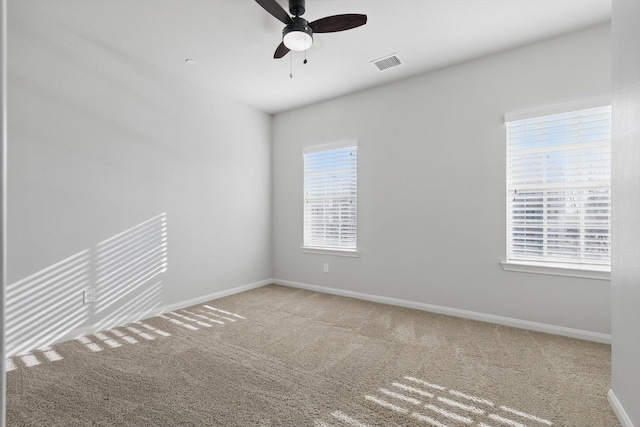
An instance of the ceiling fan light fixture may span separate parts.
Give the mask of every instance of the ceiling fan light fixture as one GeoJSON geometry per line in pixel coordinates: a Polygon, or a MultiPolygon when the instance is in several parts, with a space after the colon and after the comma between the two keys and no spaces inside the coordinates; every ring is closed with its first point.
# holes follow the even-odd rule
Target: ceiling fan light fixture
{"type": "Polygon", "coordinates": [[[311,46],[313,41],[312,36],[304,32],[298,31],[292,31],[283,36],[283,41],[286,47],[293,51],[303,51],[309,49],[311,46]]]}
{"type": "Polygon", "coordinates": [[[313,42],[313,31],[306,20],[299,17],[292,18],[293,22],[286,26],[283,31],[283,44],[289,49],[293,51],[303,51],[309,49],[313,42]]]}

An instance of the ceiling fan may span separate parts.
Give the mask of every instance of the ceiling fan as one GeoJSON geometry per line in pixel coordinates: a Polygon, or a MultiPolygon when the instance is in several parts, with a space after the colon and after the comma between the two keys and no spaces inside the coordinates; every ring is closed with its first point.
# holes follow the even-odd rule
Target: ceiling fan
{"type": "Polygon", "coordinates": [[[284,57],[289,51],[303,51],[309,49],[313,42],[313,33],[326,33],[344,31],[364,25],[367,21],[367,16],[363,14],[344,14],[325,17],[312,22],[311,23],[300,17],[305,13],[305,0],[289,0],[289,10],[293,17],[290,17],[288,13],[278,4],[276,0],[256,0],[256,2],[272,15],[286,25],[283,30],[283,40],[277,48],[274,54],[274,58],[277,59],[284,57]]]}

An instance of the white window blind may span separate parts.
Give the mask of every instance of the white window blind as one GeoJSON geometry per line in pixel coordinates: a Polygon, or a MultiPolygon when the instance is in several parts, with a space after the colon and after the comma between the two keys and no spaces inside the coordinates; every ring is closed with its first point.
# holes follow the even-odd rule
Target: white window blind
{"type": "Polygon", "coordinates": [[[346,250],[356,250],[357,243],[357,144],[353,142],[308,148],[304,153],[304,247],[346,250]]]}
{"type": "Polygon", "coordinates": [[[604,106],[507,122],[507,261],[525,261],[595,265],[610,265],[611,193],[611,106],[604,106]]]}

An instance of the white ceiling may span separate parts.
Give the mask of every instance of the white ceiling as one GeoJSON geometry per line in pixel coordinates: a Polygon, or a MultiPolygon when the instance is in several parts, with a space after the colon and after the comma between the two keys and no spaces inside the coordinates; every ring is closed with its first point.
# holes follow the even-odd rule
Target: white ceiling
{"type": "MultiPolygon", "coordinates": [[[[281,38],[282,24],[252,0],[41,0],[28,3],[38,19],[53,20],[118,51],[269,113],[275,113],[396,80],[610,20],[611,0],[307,0],[305,19],[311,21],[334,14],[361,13],[369,15],[365,26],[344,32],[315,35],[314,45],[307,53],[308,64],[303,65],[304,53],[296,53],[291,64],[289,55],[277,61],[271,57],[281,38]],[[405,64],[381,73],[377,71],[369,62],[396,52],[405,64]],[[185,64],[185,58],[195,59],[195,65],[185,64]],[[294,78],[288,77],[292,64],[294,78]]],[[[288,11],[286,0],[277,1],[288,11]]],[[[11,19],[11,3],[25,0],[10,0],[9,19],[11,19]]]]}

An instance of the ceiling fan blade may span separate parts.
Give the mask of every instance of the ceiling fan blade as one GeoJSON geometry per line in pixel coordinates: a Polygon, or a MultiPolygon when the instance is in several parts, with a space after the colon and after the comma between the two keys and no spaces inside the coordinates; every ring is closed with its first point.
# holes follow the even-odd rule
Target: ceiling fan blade
{"type": "Polygon", "coordinates": [[[281,42],[279,46],[277,48],[274,54],[274,59],[279,59],[283,57],[288,53],[289,53],[290,49],[285,46],[283,42],[281,42]]]}
{"type": "Polygon", "coordinates": [[[314,33],[326,33],[344,31],[364,25],[367,21],[367,16],[362,14],[343,14],[341,15],[336,15],[323,18],[309,23],[309,25],[312,29],[314,33]]]}
{"type": "Polygon", "coordinates": [[[273,16],[285,24],[289,24],[293,21],[284,8],[278,4],[276,0],[256,0],[257,3],[273,16]]]}

